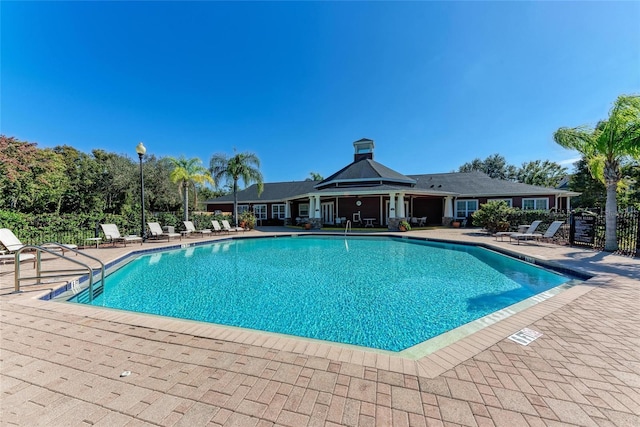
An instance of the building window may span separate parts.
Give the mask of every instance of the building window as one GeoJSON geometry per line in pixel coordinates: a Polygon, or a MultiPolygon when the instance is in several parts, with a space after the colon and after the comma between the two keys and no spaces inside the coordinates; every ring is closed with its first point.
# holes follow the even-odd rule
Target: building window
{"type": "Polygon", "coordinates": [[[532,199],[523,199],[522,204],[522,210],[548,210],[548,198],[542,198],[536,199],[530,198],[532,199]]]}
{"type": "Polygon", "coordinates": [[[465,218],[469,216],[474,212],[478,210],[478,200],[456,200],[456,218],[465,218]]]}
{"type": "Polygon", "coordinates": [[[279,219],[285,219],[285,205],[283,204],[275,204],[273,205],[272,206],[272,218],[279,219]]]}
{"type": "Polygon", "coordinates": [[[249,205],[245,204],[238,204],[237,209],[238,214],[240,214],[249,211],[249,205]]]}
{"type": "Polygon", "coordinates": [[[257,220],[266,220],[267,218],[267,205],[263,204],[261,205],[254,205],[253,207],[253,211],[255,216],[257,220]]]}
{"type": "Polygon", "coordinates": [[[302,217],[309,217],[309,204],[307,203],[303,203],[305,204],[300,204],[298,210],[299,208],[299,216],[302,217]]]}
{"type": "Polygon", "coordinates": [[[512,207],[512,199],[491,199],[487,201],[504,201],[507,205],[508,207],[512,207]]]}

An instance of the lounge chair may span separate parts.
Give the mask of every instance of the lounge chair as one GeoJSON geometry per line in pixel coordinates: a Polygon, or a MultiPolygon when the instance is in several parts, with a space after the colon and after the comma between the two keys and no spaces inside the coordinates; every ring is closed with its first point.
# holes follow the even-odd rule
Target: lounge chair
{"type": "Polygon", "coordinates": [[[11,261],[15,263],[16,255],[19,257],[19,262],[29,261],[32,260],[33,262],[33,266],[35,269],[36,265],[36,256],[32,254],[28,254],[23,253],[19,254],[4,254],[0,255],[0,264],[4,264],[8,261],[11,261]]]}
{"type": "Polygon", "coordinates": [[[529,227],[526,232],[522,233],[513,233],[509,235],[510,242],[515,239],[519,245],[520,240],[532,240],[536,239],[542,235],[542,233],[535,233],[535,231],[542,221],[540,220],[535,220],[529,227]]]}
{"type": "Polygon", "coordinates": [[[548,228],[544,234],[540,236],[537,236],[536,239],[539,240],[551,241],[555,236],[558,232],[564,223],[564,221],[553,221],[548,228]]]}
{"type": "Polygon", "coordinates": [[[222,220],[222,226],[224,230],[228,232],[235,231],[235,232],[242,231],[244,232],[245,231],[243,227],[231,227],[228,221],[229,220],[222,220]]]}
{"type": "Polygon", "coordinates": [[[172,232],[166,232],[162,230],[162,228],[158,222],[148,222],[147,224],[150,232],[153,239],[159,239],[166,238],[169,242],[172,237],[177,237],[181,240],[183,234],[172,232]]]}
{"type": "Polygon", "coordinates": [[[117,225],[113,224],[100,224],[103,232],[105,236],[105,242],[111,242],[115,246],[116,243],[124,243],[124,247],[128,243],[138,242],[142,245],[143,241],[142,237],[137,236],[133,235],[122,236],[119,231],[117,225]]]}
{"type": "Polygon", "coordinates": [[[192,221],[183,221],[184,224],[187,232],[190,234],[188,235],[195,234],[200,234],[204,237],[205,233],[210,235],[212,233],[211,229],[205,229],[197,230],[194,225],[192,221]]]}
{"type": "Polygon", "coordinates": [[[494,234],[494,235],[496,239],[497,240],[499,236],[501,240],[502,241],[504,237],[509,237],[514,234],[533,234],[537,228],[542,222],[541,220],[537,220],[532,222],[532,223],[529,227],[524,233],[512,232],[513,231],[498,232],[494,234]]]}
{"type": "MultiPolygon", "coordinates": [[[[24,247],[25,246],[15,235],[11,230],[3,227],[0,231],[0,243],[5,247],[8,252],[15,252],[24,247]]],[[[71,244],[58,244],[46,243],[40,246],[49,250],[60,250],[64,256],[65,250],[76,250],[78,249],[77,245],[71,244]]]]}
{"type": "Polygon", "coordinates": [[[213,231],[217,233],[222,233],[222,231],[226,231],[222,229],[218,221],[216,220],[212,220],[213,231]]]}

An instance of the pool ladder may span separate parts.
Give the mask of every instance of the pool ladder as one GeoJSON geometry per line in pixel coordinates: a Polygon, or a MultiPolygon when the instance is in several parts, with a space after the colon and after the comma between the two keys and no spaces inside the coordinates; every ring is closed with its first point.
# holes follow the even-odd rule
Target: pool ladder
{"type": "Polygon", "coordinates": [[[351,220],[347,220],[345,228],[345,232],[344,234],[346,238],[346,236],[348,231],[352,230],[351,227],[351,220]]]}
{"type": "Polygon", "coordinates": [[[344,235],[345,239],[344,238],[345,248],[348,253],[349,249],[348,242],[346,236],[347,238],[347,233],[350,229],[351,231],[351,220],[347,220],[345,228],[345,231],[344,235]]]}
{"type": "Polygon", "coordinates": [[[87,272],[89,283],[89,300],[91,301],[102,293],[104,285],[105,266],[103,262],[97,258],[55,242],[51,242],[40,246],[34,245],[26,245],[21,247],[15,254],[15,273],[14,278],[15,284],[15,288],[14,292],[20,292],[20,282],[24,280],[36,280],[36,284],[41,284],[41,279],[46,278],[56,278],[77,276],[83,273],[87,272]],[[41,258],[42,251],[80,266],[76,269],[69,268],[62,270],[54,270],[42,271],[41,258]],[[30,249],[36,251],[36,257],[34,261],[34,265],[36,269],[36,275],[27,277],[21,277],[21,271],[19,257],[22,252],[30,249]],[[101,284],[98,289],[94,289],[94,282],[93,277],[97,272],[91,267],[85,263],[65,256],[57,251],[58,248],[81,255],[97,262],[100,264],[101,284]],[[55,247],[52,251],[51,247],[55,247]]]}

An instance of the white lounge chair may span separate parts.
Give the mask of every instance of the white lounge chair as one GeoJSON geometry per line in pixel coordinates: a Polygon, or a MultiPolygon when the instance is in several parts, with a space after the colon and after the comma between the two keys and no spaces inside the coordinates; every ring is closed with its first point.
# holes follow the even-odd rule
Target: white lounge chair
{"type": "Polygon", "coordinates": [[[194,225],[192,221],[183,221],[184,224],[187,232],[189,232],[189,236],[191,234],[200,234],[204,237],[205,234],[211,235],[212,231],[211,229],[205,229],[197,230],[194,225]]]}
{"type": "Polygon", "coordinates": [[[222,233],[222,231],[224,231],[221,227],[218,221],[216,220],[212,220],[213,231],[217,233],[222,233]]]}
{"type": "Polygon", "coordinates": [[[19,262],[23,262],[32,260],[33,262],[33,266],[35,269],[36,265],[36,256],[32,254],[28,254],[22,253],[20,254],[6,254],[0,255],[0,264],[4,264],[9,261],[11,261],[15,263],[16,256],[20,257],[19,258],[19,262]]]}
{"type": "Polygon", "coordinates": [[[541,233],[535,233],[535,231],[542,222],[541,220],[536,220],[530,225],[526,232],[522,233],[513,233],[509,235],[510,240],[516,240],[519,245],[520,240],[533,240],[537,238],[543,234],[541,233]]]}
{"type": "Polygon", "coordinates": [[[524,233],[514,232],[510,231],[498,232],[494,234],[494,235],[496,239],[497,240],[499,236],[502,241],[504,237],[509,237],[514,234],[529,234],[527,233],[533,234],[534,232],[537,228],[542,222],[541,220],[537,220],[532,222],[532,223],[524,233]]]}
{"type": "Polygon", "coordinates": [[[536,237],[537,240],[543,240],[550,241],[553,239],[564,223],[564,221],[553,221],[543,235],[536,237]]]}
{"type": "MultiPolygon", "coordinates": [[[[11,230],[3,227],[0,231],[0,243],[5,247],[7,251],[11,252],[15,252],[17,251],[25,246],[15,235],[11,230]]],[[[71,244],[44,244],[40,246],[49,250],[60,250],[64,256],[65,250],[76,250],[78,249],[77,245],[71,244]]]]}
{"type": "Polygon", "coordinates": [[[158,222],[148,222],[147,224],[152,238],[157,239],[165,238],[169,241],[172,237],[177,237],[181,240],[183,234],[172,232],[163,232],[162,228],[158,222]]]}
{"type": "Polygon", "coordinates": [[[116,243],[124,243],[124,247],[128,243],[138,242],[142,245],[143,241],[142,237],[134,235],[130,235],[124,236],[121,235],[116,224],[100,224],[103,232],[105,236],[105,241],[108,242],[110,241],[115,246],[116,243]]]}
{"type": "Polygon", "coordinates": [[[244,228],[240,227],[231,227],[228,221],[229,220],[222,220],[222,226],[224,230],[228,232],[234,231],[236,232],[241,231],[245,232],[244,228]]]}

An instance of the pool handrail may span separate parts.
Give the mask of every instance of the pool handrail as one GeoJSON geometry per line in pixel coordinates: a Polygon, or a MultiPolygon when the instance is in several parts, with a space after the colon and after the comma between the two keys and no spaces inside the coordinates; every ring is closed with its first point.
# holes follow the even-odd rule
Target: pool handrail
{"type": "Polygon", "coordinates": [[[72,258],[67,257],[57,251],[43,246],[50,246],[64,247],[66,251],[70,251],[88,258],[92,259],[100,264],[101,277],[101,281],[104,287],[105,265],[100,259],[74,249],[68,247],[56,242],[48,242],[41,245],[25,245],[15,252],[16,260],[18,260],[20,253],[27,249],[36,249],[36,275],[32,277],[20,277],[20,263],[16,262],[15,266],[14,281],[14,292],[20,292],[20,281],[25,280],[31,280],[35,279],[37,284],[40,284],[42,278],[55,278],[77,276],[86,269],[88,272],[90,299],[93,300],[93,281],[94,269],[88,265],[72,258]],[[41,254],[43,251],[81,266],[84,268],[73,270],[71,269],[42,271],[41,260],[41,254]],[[52,275],[43,275],[43,273],[56,273],[52,275]],[[64,272],[68,273],[60,274],[64,272]]]}

